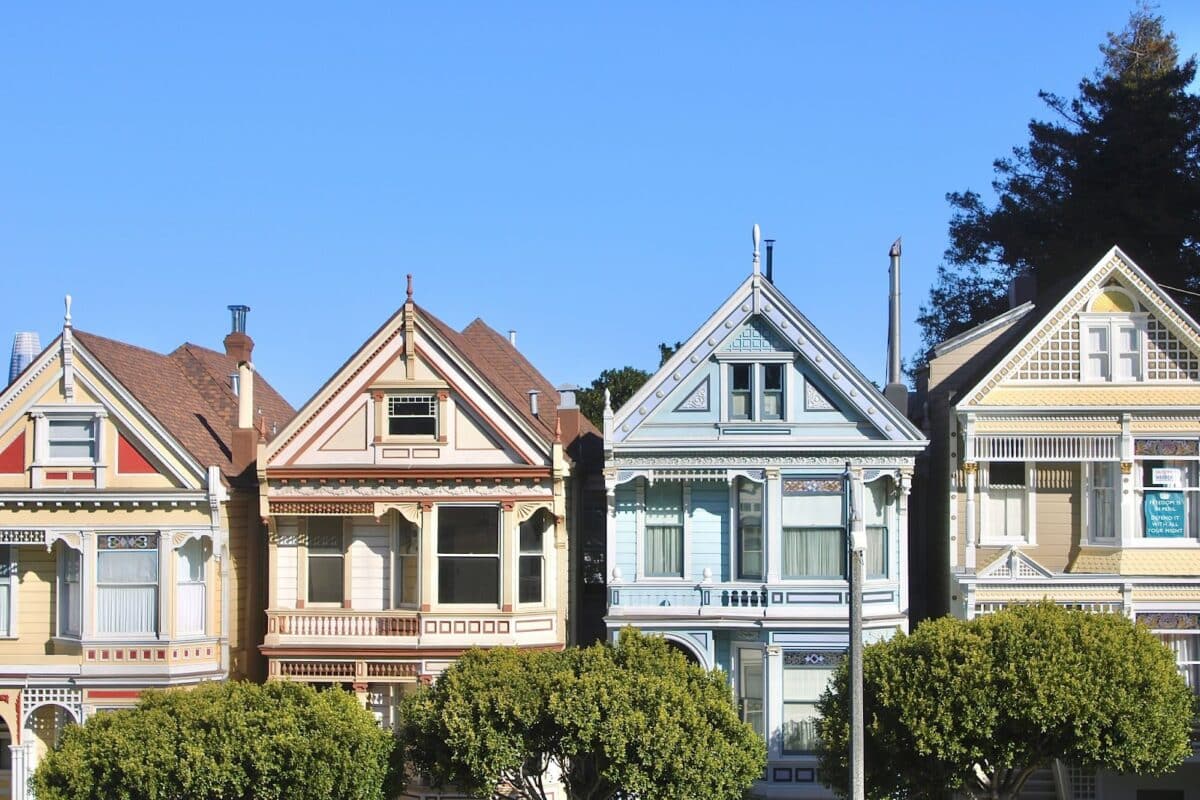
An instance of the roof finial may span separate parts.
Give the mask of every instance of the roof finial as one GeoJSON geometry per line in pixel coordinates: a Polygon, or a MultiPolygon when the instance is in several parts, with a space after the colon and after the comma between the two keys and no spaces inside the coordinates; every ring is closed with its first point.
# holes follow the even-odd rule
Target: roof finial
{"type": "Polygon", "coordinates": [[[71,315],[71,310],[72,298],[70,294],[66,294],[64,298],[65,307],[64,328],[72,328],[71,315]]]}
{"type": "Polygon", "coordinates": [[[407,275],[407,300],[412,302],[413,296],[413,277],[411,273],[407,275]]]}
{"type": "Polygon", "coordinates": [[[759,224],[755,223],[752,229],[753,252],[752,271],[754,275],[760,275],[759,256],[759,249],[761,237],[759,224]]]}

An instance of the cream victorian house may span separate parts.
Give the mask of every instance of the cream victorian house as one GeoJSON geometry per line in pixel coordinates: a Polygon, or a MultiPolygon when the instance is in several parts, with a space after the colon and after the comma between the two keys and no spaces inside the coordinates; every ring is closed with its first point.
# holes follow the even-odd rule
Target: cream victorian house
{"type": "MultiPolygon", "coordinates": [[[[599,434],[581,416],[570,393],[558,393],[505,338],[479,320],[458,332],[413,303],[410,281],[408,299],[317,392],[260,455],[261,514],[269,522],[269,605],[264,646],[271,678],[351,687],[386,726],[392,724],[401,695],[440,674],[462,651],[475,646],[562,648],[567,641],[569,558],[575,557],[576,509],[588,465],[566,455],[599,434]]],[[[598,482],[600,448],[592,469],[598,482]]]]}
{"type": "MultiPolygon", "coordinates": [[[[261,433],[252,424],[282,426],[293,410],[263,380],[255,384],[250,361],[251,342],[240,326],[226,340],[226,354],[185,343],[167,356],[72,329],[69,298],[63,331],[0,395],[0,797],[27,798],[29,774],[65,724],[103,710],[129,706],[145,688],[182,686],[234,676],[254,677],[263,602],[255,600],[255,553],[263,546],[253,471],[243,477],[261,433]]],[[[234,315],[244,323],[243,306],[234,315]]]]}
{"type": "MultiPolygon", "coordinates": [[[[934,443],[918,474],[929,542],[927,611],[969,618],[1013,604],[1048,599],[1072,607],[1123,614],[1149,626],[1175,652],[1179,669],[1195,690],[1200,683],[1200,328],[1159,285],[1115,247],[1064,294],[1044,301],[1014,295],[1011,310],[934,348],[920,383],[919,421],[934,443]]],[[[1042,792],[1076,800],[1134,798],[1146,789],[1182,799],[1200,776],[1200,763],[1188,762],[1173,776],[1151,780],[1102,773],[1094,775],[1061,765],[1045,777],[1042,792]]]]}

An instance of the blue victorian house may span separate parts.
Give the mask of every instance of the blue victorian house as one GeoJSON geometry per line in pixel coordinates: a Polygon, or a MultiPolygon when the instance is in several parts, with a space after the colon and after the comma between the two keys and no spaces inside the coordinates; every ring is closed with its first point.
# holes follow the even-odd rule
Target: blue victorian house
{"type": "Polygon", "coordinates": [[[848,645],[847,537],[852,507],[865,523],[867,544],[864,592],[864,639],[883,639],[908,626],[907,567],[907,497],[915,456],[927,445],[920,432],[778,290],[758,264],[758,229],[755,225],[753,272],[620,410],[605,409],[608,600],[606,624],[610,638],[627,624],[662,635],[700,665],[726,671],[743,717],[768,743],[768,768],[756,793],[768,796],[827,796],[814,757],[815,703],[848,645]]]}

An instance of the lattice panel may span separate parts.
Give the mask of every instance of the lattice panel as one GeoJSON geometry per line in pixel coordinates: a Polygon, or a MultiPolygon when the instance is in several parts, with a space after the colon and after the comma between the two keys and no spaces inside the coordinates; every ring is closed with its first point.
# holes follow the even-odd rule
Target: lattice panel
{"type": "Polygon", "coordinates": [[[1200,358],[1178,339],[1157,319],[1151,318],[1148,323],[1147,332],[1147,380],[1177,381],[1181,380],[1200,381],[1200,358]]]}
{"type": "Polygon", "coordinates": [[[1080,339],[1078,318],[1072,317],[1063,327],[1041,345],[1018,370],[1015,377],[1019,380],[1044,381],[1077,381],[1080,377],[1080,339]]]}
{"type": "Polygon", "coordinates": [[[788,348],[768,325],[756,316],[750,320],[727,346],[725,351],[736,352],[775,352],[788,350],[788,348]]]}

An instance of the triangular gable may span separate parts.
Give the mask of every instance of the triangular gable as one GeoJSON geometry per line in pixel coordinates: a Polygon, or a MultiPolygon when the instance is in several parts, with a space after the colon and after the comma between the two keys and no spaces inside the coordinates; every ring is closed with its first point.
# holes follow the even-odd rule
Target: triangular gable
{"type": "Polygon", "coordinates": [[[1142,270],[1118,248],[1114,247],[1062,298],[1043,317],[964,397],[960,407],[978,405],[1000,385],[1029,385],[1041,382],[1080,383],[1082,344],[1079,317],[1093,298],[1107,287],[1115,286],[1129,293],[1149,315],[1147,322],[1145,382],[1166,381],[1200,381],[1200,326],[1142,270]]]}
{"type": "Polygon", "coordinates": [[[1023,552],[1015,547],[1008,547],[998,557],[978,573],[978,578],[1007,578],[1012,580],[1027,579],[1044,579],[1054,577],[1054,573],[1047,569],[1023,552]]]}
{"type": "MultiPolygon", "coordinates": [[[[372,443],[367,441],[356,458],[348,451],[350,439],[367,438],[365,425],[375,425],[367,404],[367,393],[382,382],[391,390],[408,392],[407,383],[429,386],[431,381],[444,385],[454,400],[456,410],[466,417],[462,422],[441,420],[469,440],[466,450],[493,450],[497,459],[520,464],[545,464],[550,460],[550,446],[517,414],[448,337],[410,305],[411,323],[407,318],[403,307],[380,327],[322,387],[266,447],[267,467],[327,463],[340,459],[342,463],[369,466],[372,443]],[[406,329],[410,323],[414,345],[410,353],[406,340],[406,329]]],[[[388,445],[398,458],[405,457],[405,447],[388,445]]],[[[411,444],[411,457],[416,458],[420,444],[411,444]]],[[[437,389],[422,390],[437,394],[437,389]]]]}
{"type": "Polygon", "coordinates": [[[821,385],[817,393],[833,406],[844,409],[848,416],[861,420],[876,432],[879,443],[923,443],[923,436],[774,285],[756,274],[749,276],[636,394],[614,414],[611,430],[606,432],[606,441],[617,445],[630,439],[634,431],[664,405],[674,409],[693,400],[698,406],[700,393],[710,398],[717,386],[705,386],[704,377],[714,358],[726,358],[746,347],[752,352],[791,352],[821,385]],[[685,386],[686,395],[677,390],[685,386]]]}
{"type": "MultiPolygon", "coordinates": [[[[61,334],[19,378],[0,395],[0,440],[7,439],[14,429],[25,425],[27,412],[38,406],[100,408],[117,436],[117,462],[111,465],[115,474],[121,474],[120,464],[130,465],[133,471],[122,474],[158,474],[178,488],[200,488],[207,479],[206,471],[148,410],[78,341],[70,341],[68,360],[63,358],[63,338],[61,334]]],[[[19,454],[14,441],[6,444],[4,452],[15,460],[19,454]]],[[[21,463],[21,472],[28,465],[21,463]]],[[[23,433],[16,438],[23,440],[23,433]]]]}

